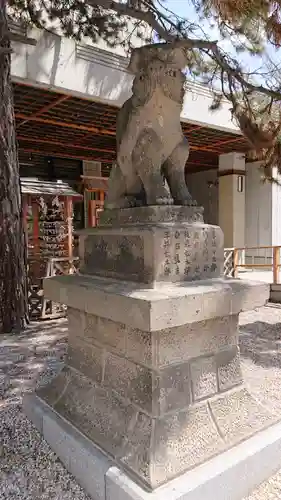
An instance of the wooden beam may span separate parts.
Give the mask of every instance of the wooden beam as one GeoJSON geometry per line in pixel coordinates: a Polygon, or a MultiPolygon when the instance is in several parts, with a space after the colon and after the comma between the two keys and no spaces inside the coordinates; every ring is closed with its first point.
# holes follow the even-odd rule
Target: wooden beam
{"type": "MultiPolygon", "coordinates": [[[[117,132],[106,129],[100,129],[96,127],[92,127],[83,125],[59,121],[51,119],[43,118],[39,116],[32,116],[25,115],[21,113],[16,113],[16,118],[20,118],[24,120],[28,120],[40,123],[50,124],[55,126],[62,127],[70,128],[78,130],[84,130],[99,135],[106,135],[115,136],[117,132]]],[[[190,148],[191,150],[207,152],[219,153],[219,150],[214,150],[208,147],[200,147],[191,145],[190,148]]]]}
{"type": "MultiPolygon", "coordinates": [[[[82,160],[89,161],[99,161],[103,163],[112,163],[116,160],[115,156],[112,158],[101,158],[97,157],[93,154],[92,157],[91,155],[87,156],[77,154],[77,155],[73,154],[70,149],[66,149],[66,153],[62,153],[54,151],[47,151],[43,149],[38,149],[26,147],[20,143],[19,146],[19,150],[30,153],[41,155],[46,155],[61,158],[65,158],[82,160]]],[[[198,167],[203,166],[205,167],[216,168],[216,165],[213,166],[211,165],[199,162],[195,162],[191,160],[191,162],[187,161],[187,164],[198,165],[198,167]]],[[[191,147],[191,150],[195,151],[204,152],[204,151],[209,152],[201,148],[191,147]]],[[[104,152],[111,152],[111,150],[107,150],[104,152]]],[[[69,148],[69,145],[64,147],[69,148]]],[[[84,150],[87,148],[80,148],[84,150]]],[[[93,152],[95,151],[93,148],[93,152]]]]}
{"type": "Polygon", "coordinates": [[[60,121],[51,119],[43,118],[39,116],[26,115],[22,113],[16,113],[15,117],[18,118],[29,121],[33,121],[35,122],[48,124],[60,127],[72,128],[72,129],[88,131],[94,133],[98,135],[108,135],[115,136],[115,131],[108,130],[95,127],[91,127],[89,126],[60,121]]]}
{"type": "Polygon", "coordinates": [[[206,126],[193,125],[185,122],[181,122],[183,130],[188,133],[191,132],[206,128],[206,126]],[[190,126],[190,128],[186,128],[189,126],[190,126]]]}
{"type": "MultiPolygon", "coordinates": [[[[40,139],[33,137],[17,135],[17,140],[25,141],[30,143],[34,142],[35,143],[41,144],[56,145],[61,147],[78,149],[92,151],[96,151],[100,152],[116,154],[116,150],[94,147],[85,146],[71,143],[65,143],[51,139],[40,139]]],[[[191,145],[191,150],[196,151],[207,151],[203,148],[197,147],[191,145]]],[[[209,149],[208,152],[212,152],[209,149]]]]}
{"type": "Polygon", "coordinates": [[[33,137],[17,135],[17,140],[26,141],[30,143],[37,143],[42,144],[55,145],[67,148],[71,148],[85,150],[103,152],[116,154],[116,150],[101,148],[95,147],[91,147],[69,143],[64,143],[56,140],[40,139],[33,137]]]}
{"type": "MultiPolygon", "coordinates": [[[[44,93],[50,93],[60,95],[66,95],[65,92],[59,91],[58,89],[54,91],[54,90],[45,89],[39,85],[35,85],[28,82],[23,81],[19,82],[15,81],[17,82],[12,82],[13,86],[35,88],[40,90],[44,93]]],[[[116,118],[117,113],[121,107],[122,106],[118,106],[110,104],[102,104],[104,107],[105,113],[109,115],[110,117],[113,112],[116,118]]],[[[70,97],[78,99],[82,101],[86,101],[92,104],[101,104],[101,103],[92,98],[92,99],[79,94],[79,92],[75,93],[72,93],[70,97]]]]}
{"type": "Polygon", "coordinates": [[[48,111],[56,106],[62,102],[70,98],[70,95],[62,95],[54,101],[46,105],[34,113],[17,125],[17,129],[24,124],[28,122],[33,118],[35,118],[48,111]]]}
{"type": "Polygon", "coordinates": [[[60,158],[76,159],[80,160],[93,161],[99,161],[103,163],[111,163],[116,160],[113,159],[97,158],[94,155],[92,156],[74,155],[67,150],[65,153],[61,153],[48,151],[48,152],[40,150],[41,149],[26,148],[19,145],[19,150],[40,155],[47,155],[60,158]]]}
{"type": "Polygon", "coordinates": [[[203,171],[216,170],[219,168],[215,165],[197,164],[187,163],[186,168],[186,175],[195,173],[203,171]]]}
{"type": "Polygon", "coordinates": [[[212,147],[213,148],[219,147],[228,144],[235,143],[240,141],[245,140],[244,136],[240,135],[242,136],[232,138],[230,139],[220,141],[213,144],[212,147]]]}

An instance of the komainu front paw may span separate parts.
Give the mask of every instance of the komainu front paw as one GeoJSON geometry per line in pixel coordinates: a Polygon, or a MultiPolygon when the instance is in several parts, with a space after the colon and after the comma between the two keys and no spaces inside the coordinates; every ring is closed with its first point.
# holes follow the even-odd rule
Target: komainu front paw
{"type": "Polygon", "coordinates": [[[185,206],[192,206],[196,207],[197,205],[197,204],[196,200],[195,200],[190,197],[190,198],[183,200],[183,203],[181,203],[185,206]]]}
{"type": "Polygon", "coordinates": [[[186,206],[192,206],[196,207],[197,206],[197,202],[189,196],[179,200],[175,199],[174,202],[175,205],[186,206]]]}
{"type": "Polygon", "coordinates": [[[148,205],[156,206],[159,205],[171,205],[173,204],[173,200],[171,197],[167,196],[163,197],[158,197],[153,200],[148,201],[147,204],[148,205]]]}

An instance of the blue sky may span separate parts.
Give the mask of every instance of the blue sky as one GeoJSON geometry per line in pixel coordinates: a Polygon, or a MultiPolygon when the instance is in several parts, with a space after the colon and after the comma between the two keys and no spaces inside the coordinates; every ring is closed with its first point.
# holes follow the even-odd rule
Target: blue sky
{"type": "Polygon", "coordinates": [[[190,4],[188,0],[167,0],[165,3],[166,6],[174,12],[185,17],[187,17],[194,12],[194,10],[190,4]]]}
{"type": "MultiPolygon", "coordinates": [[[[169,8],[169,9],[177,14],[194,21],[198,20],[198,17],[193,6],[189,0],[165,0],[167,1],[162,3],[169,8]]],[[[243,53],[243,55],[239,55],[239,61],[242,62],[243,66],[245,69],[253,71],[253,70],[261,67],[265,68],[265,64],[260,57],[253,57],[247,53],[243,53]]],[[[281,62],[281,48],[277,51],[270,46],[268,48],[268,53],[270,57],[275,63],[280,64],[281,62]]],[[[227,40],[229,41],[223,42],[223,48],[234,57],[238,57],[231,43],[231,40],[227,40]]],[[[208,33],[212,39],[219,39],[217,30],[210,29],[209,24],[206,23],[204,27],[204,31],[208,33]]],[[[201,37],[200,32],[194,36],[201,37]]],[[[200,24],[202,27],[202,20],[200,24]]]]}

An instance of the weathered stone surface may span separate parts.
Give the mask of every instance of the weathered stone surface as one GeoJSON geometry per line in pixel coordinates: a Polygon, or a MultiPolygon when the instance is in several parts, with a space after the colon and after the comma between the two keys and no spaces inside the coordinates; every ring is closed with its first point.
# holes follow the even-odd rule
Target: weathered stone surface
{"type": "Polygon", "coordinates": [[[44,293],[46,297],[74,308],[136,328],[145,331],[157,331],[168,328],[204,321],[208,319],[237,314],[247,309],[243,303],[244,290],[246,290],[247,298],[247,307],[251,309],[263,305],[269,296],[269,284],[251,281],[245,283],[241,280],[229,279],[216,279],[190,283],[179,286],[172,284],[150,289],[135,284],[78,275],[67,275],[44,280],[44,293]],[[253,299],[251,302],[251,289],[253,293],[253,299]]]}
{"type": "Polygon", "coordinates": [[[218,378],[219,390],[222,391],[229,389],[241,383],[242,383],[242,375],[240,363],[240,358],[238,345],[224,351],[219,352],[216,356],[218,371],[218,378]]]}
{"type": "Polygon", "coordinates": [[[216,423],[227,446],[232,445],[246,438],[271,424],[278,419],[267,410],[267,409],[258,403],[244,387],[233,392],[226,393],[210,401],[210,406],[216,423]]]}
{"type": "Polygon", "coordinates": [[[199,358],[191,362],[191,373],[192,387],[193,399],[196,401],[210,396],[216,393],[218,389],[217,377],[216,368],[216,364],[214,356],[199,358]]]}
{"type": "Polygon", "coordinates": [[[135,360],[143,364],[152,366],[157,367],[156,354],[156,339],[155,341],[156,334],[153,332],[145,332],[139,329],[133,328],[126,328],[126,356],[135,360]]]}
{"type": "Polygon", "coordinates": [[[71,336],[69,339],[69,343],[67,359],[67,364],[74,368],[97,383],[101,383],[103,375],[103,369],[105,357],[105,350],[94,344],[90,344],[84,341],[81,337],[75,336],[71,336]]]}
{"type": "Polygon", "coordinates": [[[140,412],[136,414],[134,425],[129,433],[129,438],[124,448],[124,454],[120,458],[121,463],[123,464],[139,478],[140,474],[144,479],[146,484],[150,486],[151,478],[151,442],[154,426],[154,421],[148,416],[140,412]]]}
{"type": "Polygon", "coordinates": [[[97,234],[97,232],[90,237],[86,238],[84,245],[84,260],[80,270],[86,274],[92,274],[111,277],[112,278],[126,278],[133,281],[142,282],[149,282],[152,278],[148,275],[148,270],[145,266],[144,259],[144,242],[143,238],[137,235],[109,234],[97,234]]]}
{"type": "Polygon", "coordinates": [[[69,336],[76,336],[78,335],[85,330],[85,313],[82,311],[78,309],[74,308],[68,308],[67,311],[68,326],[69,336]]]}
{"type": "Polygon", "coordinates": [[[149,369],[113,354],[108,354],[105,363],[104,384],[109,388],[114,390],[118,395],[142,408],[151,414],[152,412],[153,400],[152,396],[153,390],[154,377],[152,371],[149,369]]]}
{"type": "Polygon", "coordinates": [[[148,491],[139,485],[138,469],[142,471],[149,485],[150,470],[154,471],[154,467],[149,459],[150,447],[150,419],[142,414],[135,418],[136,424],[135,429],[139,431],[135,435],[131,434],[131,448],[127,447],[118,467],[88,439],[69,422],[64,419],[45,403],[36,396],[28,394],[23,399],[24,409],[27,415],[32,421],[62,462],[90,497],[97,500],[164,500],[171,498],[178,500],[213,499],[214,493],[217,500],[239,500],[245,496],[264,480],[271,476],[281,463],[280,447],[281,443],[281,425],[278,423],[244,441],[232,448],[222,453],[195,469],[187,471],[173,481],[169,482],[154,492],[148,491]],[[39,423],[37,415],[41,415],[39,423]],[[144,436],[148,437],[146,442],[144,436]],[[62,446],[57,445],[62,442],[62,446]]]}
{"type": "Polygon", "coordinates": [[[135,76],[132,88],[132,95],[124,104],[118,114],[116,128],[117,150],[117,161],[111,170],[106,201],[106,208],[120,208],[143,205],[161,205],[166,204],[185,205],[195,205],[186,186],[184,171],[189,154],[189,145],[183,134],[180,119],[180,113],[183,101],[185,76],[181,71],[186,67],[187,61],[186,56],[180,48],[172,48],[166,45],[164,49],[159,47],[139,48],[133,50],[129,67],[135,76]]]}
{"type": "Polygon", "coordinates": [[[236,346],[238,341],[238,315],[232,315],[185,325],[178,327],[165,329],[157,332],[157,366],[164,366],[173,363],[179,363],[208,354],[224,349],[229,346],[236,346]]]}
{"type": "Polygon", "coordinates": [[[158,484],[166,482],[169,478],[174,477],[209,458],[223,449],[223,442],[212,420],[206,403],[197,406],[155,422],[155,426],[153,444],[153,465],[151,481],[153,488],[158,484]]]}
{"type": "Polygon", "coordinates": [[[198,222],[203,223],[203,207],[158,205],[159,206],[138,207],[123,209],[118,209],[104,210],[99,217],[99,227],[107,226],[114,227],[126,226],[131,225],[136,226],[141,225],[167,223],[193,223],[198,222]]]}
{"type": "MultiPolygon", "coordinates": [[[[251,397],[244,387],[215,396],[194,405],[190,401],[190,383],[188,363],[184,363],[179,368],[173,365],[165,368],[155,380],[159,384],[154,387],[149,386],[142,392],[141,384],[137,389],[133,378],[124,371],[129,367],[125,366],[120,376],[119,366],[115,373],[115,380],[108,380],[110,387],[98,387],[96,383],[76,370],[65,368],[49,386],[39,391],[39,396],[52,406],[57,413],[77,427],[82,433],[99,446],[145,485],[153,489],[185,471],[198,465],[224,450],[240,442],[261,429],[272,424],[277,419],[251,397]],[[149,394],[156,413],[149,415],[145,408],[143,412],[137,408],[131,400],[140,395],[149,394]],[[128,380],[128,393],[123,380],[128,380]],[[116,380],[122,379],[122,383],[117,384],[116,380]]],[[[209,373],[205,365],[200,374],[209,373]]],[[[203,389],[207,386],[204,381],[203,389]]]]}
{"type": "Polygon", "coordinates": [[[155,383],[156,389],[153,393],[154,399],[154,414],[159,415],[163,415],[168,412],[174,412],[180,409],[187,408],[191,401],[191,383],[189,363],[184,363],[180,365],[173,365],[161,370],[159,375],[155,377],[155,383]]]}
{"type": "Polygon", "coordinates": [[[269,298],[269,289],[268,284],[264,283],[256,283],[251,281],[235,280],[232,283],[232,290],[233,295],[232,300],[232,310],[240,312],[255,309],[261,306],[260,302],[261,296],[263,299],[263,305],[269,298]]]}
{"type": "Polygon", "coordinates": [[[67,369],[63,369],[56,378],[51,381],[48,385],[41,388],[37,391],[38,396],[48,403],[52,408],[57,402],[71,381],[71,371],[67,369]]]}
{"type": "MultiPolygon", "coordinates": [[[[131,421],[136,413],[133,407],[117,398],[113,393],[92,383],[91,380],[83,376],[76,371],[71,371],[71,382],[64,389],[61,394],[59,399],[54,404],[54,409],[102,448],[112,456],[116,456],[123,447],[124,440],[126,439],[128,429],[131,421]]],[[[63,369],[67,373],[68,369],[63,369]]]]}
{"type": "Polygon", "coordinates": [[[133,227],[129,226],[119,227],[108,227],[85,230],[81,234],[81,260],[80,272],[89,275],[106,276],[112,278],[133,281],[154,286],[158,283],[167,283],[208,279],[221,276],[223,272],[223,236],[219,227],[193,223],[193,224],[184,223],[178,224],[156,223],[133,227]]]}
{"type": "Polygon", "coordinates": [[[221,276],[223,271],[223,236],[219,227],[201,224],[159,224],[142,225],[139,229],[130,226],[118,227],[106,227],[93,230],[84,230],[81,236],[81,259],[80,272],[89,275],[106,276],[110,278],[133,281],[154,286],[158,283],[201,280],[221,276]]]}
{"type": "Polygon", "coordinates": [[[119,352],[125,354],[126,350],[127,340],[127,333],[128,327],[122,323],[117,323],[112,321],[95,315],[89,314],[85,314],[85,327],[84,331],[80,329],[80,334],[89,342],[93,342],[98,341],[102,345],[109,348],[114,348],[119,352]]]}
{"type": "Polygon", "coordinates": [[[131,328],[123,323],[115,322],[95,315],[87,314],[68,307],[68,314],[71,318],[75,315],[82,320],[82,327],[70,328],[69,337],[79,337],[90,343],[103,347],[110,352],[115,352],[141,364],[158,369],[173,364],[179,364],[202,355],[211,354],[237,345],[238,339],[238,315],[227,316],[185,325],[178,327],[168,328],[154,332],[143,331],[136,328],[131,328]]]}
{"type": "Polygon", "coordinates": [[[85,316],[85,322],[86,326],[84,331],[80,329],[80,335],[81,335],[90,342],[97,342],[111,352],[112,351],[123,355],[135,361],[148,366],[156,366],[155,357],[156,346],[153,344],[154,334],[150,332],[146,332],[136,328],[131,328],[123,323],[118,323],[95,315],[87,314],[85,316]]]}

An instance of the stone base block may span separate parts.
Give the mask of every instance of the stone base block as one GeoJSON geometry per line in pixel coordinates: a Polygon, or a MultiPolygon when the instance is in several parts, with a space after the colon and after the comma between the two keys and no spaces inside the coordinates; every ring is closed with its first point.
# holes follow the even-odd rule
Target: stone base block
{"type": "Polygon", "coordinates": [[[195,280],[215,278],[223,275],[223,234],[219,227],[210,225],[182,223],[178,226],[164,223],[153,226],[149,225],[138,227],[125,226],[120,228],[116,227],[107,228],[101,227],[81,231],[79,244],[80,248],[80,272],[87,275],[92,275],[143,283],[152,288],[161,283],[191,282],[195,280]]]}
{"type": "Polygon", "coordinates": [[[220,278],[197,281],[191,283],[179,284],[164,284],[156,289],[149,289],[144,285],[122,282],[116,280],[80,275],[67,275],[44,279],[44,296],[56,302],[61,303],[73,308],[117,322],[123,323],[131,327],[146,331],[155,331],[170,327],[174,327],[220,317],[236,314],[262,306],[269,297],[269,285],[265,283],[235,279],[220,278]]]}
{"type": "Polygon", "coordinates": [[[112,210],[104,210],[98,228],[84,230],[80,232],[79,248],[80,258],[80,272],[86,274],[143,283],[152,288],[156,287],[160,283],[173,283],[188,282],[201,279],[209,279],[222,276],[224,263],[223,234],[219,227],[204,224],[201,209],[197,207],[166,206],[156,207],[151,206],[130,209],[112,210]]]}
{"type": "Polygon", "coordinates": [[[243,386],[240,367],[237,331],[238,314],[242,308],[249,309],[264,303],[268,293],[268,285],[247,283],[237,280],[214,279],[181,285],[177,284],[164,285],[156,289],[148,289],[118,281],[76,275],[51,278],[45,281],[45,296],[68,305],[69,333],[69,348],[65,368],[53,382],[38,392],[38,396],[92,441],[103,449],[112,459],[146,487],[153,489],[242,441],[275,421],[274,417],[256,402],[243,386]]]}
{"type": "Polygon", "coordinates": [[[187,223],[204,223],[203,216],[203,207],[193,206],[161,205],[156,206],[147,206],[122,209],[106,209],[101,213],[99,221],[99,226],[104,227],[139,226],[145,224],[156,225],[154,224],[169,223],[176,224],[187,223]]]}
{"type": "Polygon", "coordinates": [[[243,385],[231,390],[191,405],[177,412],[168,412],[158,418],[151,415],[114,391],[98,385],[78,371],[68,366],[47,386],[36,393],[60,415],[101,448],[117,463],[141,484],[150,489],[154,489],[163,484],[228,449],[275,422],[276,418],[255,400],[243,385]]]}
{"type": "MultiPolygon", "coordinates": [[[[122,471],[95,445],[39,398],[34,395],[26,395],[24,399],[24,411],[38,429],[67,468],[93,500],[203,500],[216,498],[216,500],[241,500],[246,496],[256,487],[278,470],[281,466],[281,424],[278,423],[245,440],[238,445],[212,459],[151,492],[144,489],[122,471]]],[[[231,421],[236,421],[236,432],[239,432],[240,423],[233,414],[231,421]]],[[[238,408],[237,402],[232,407],[232,411],[238,408]]],[[[256,414],[253,419],[259,419],[256,414]]]]}

